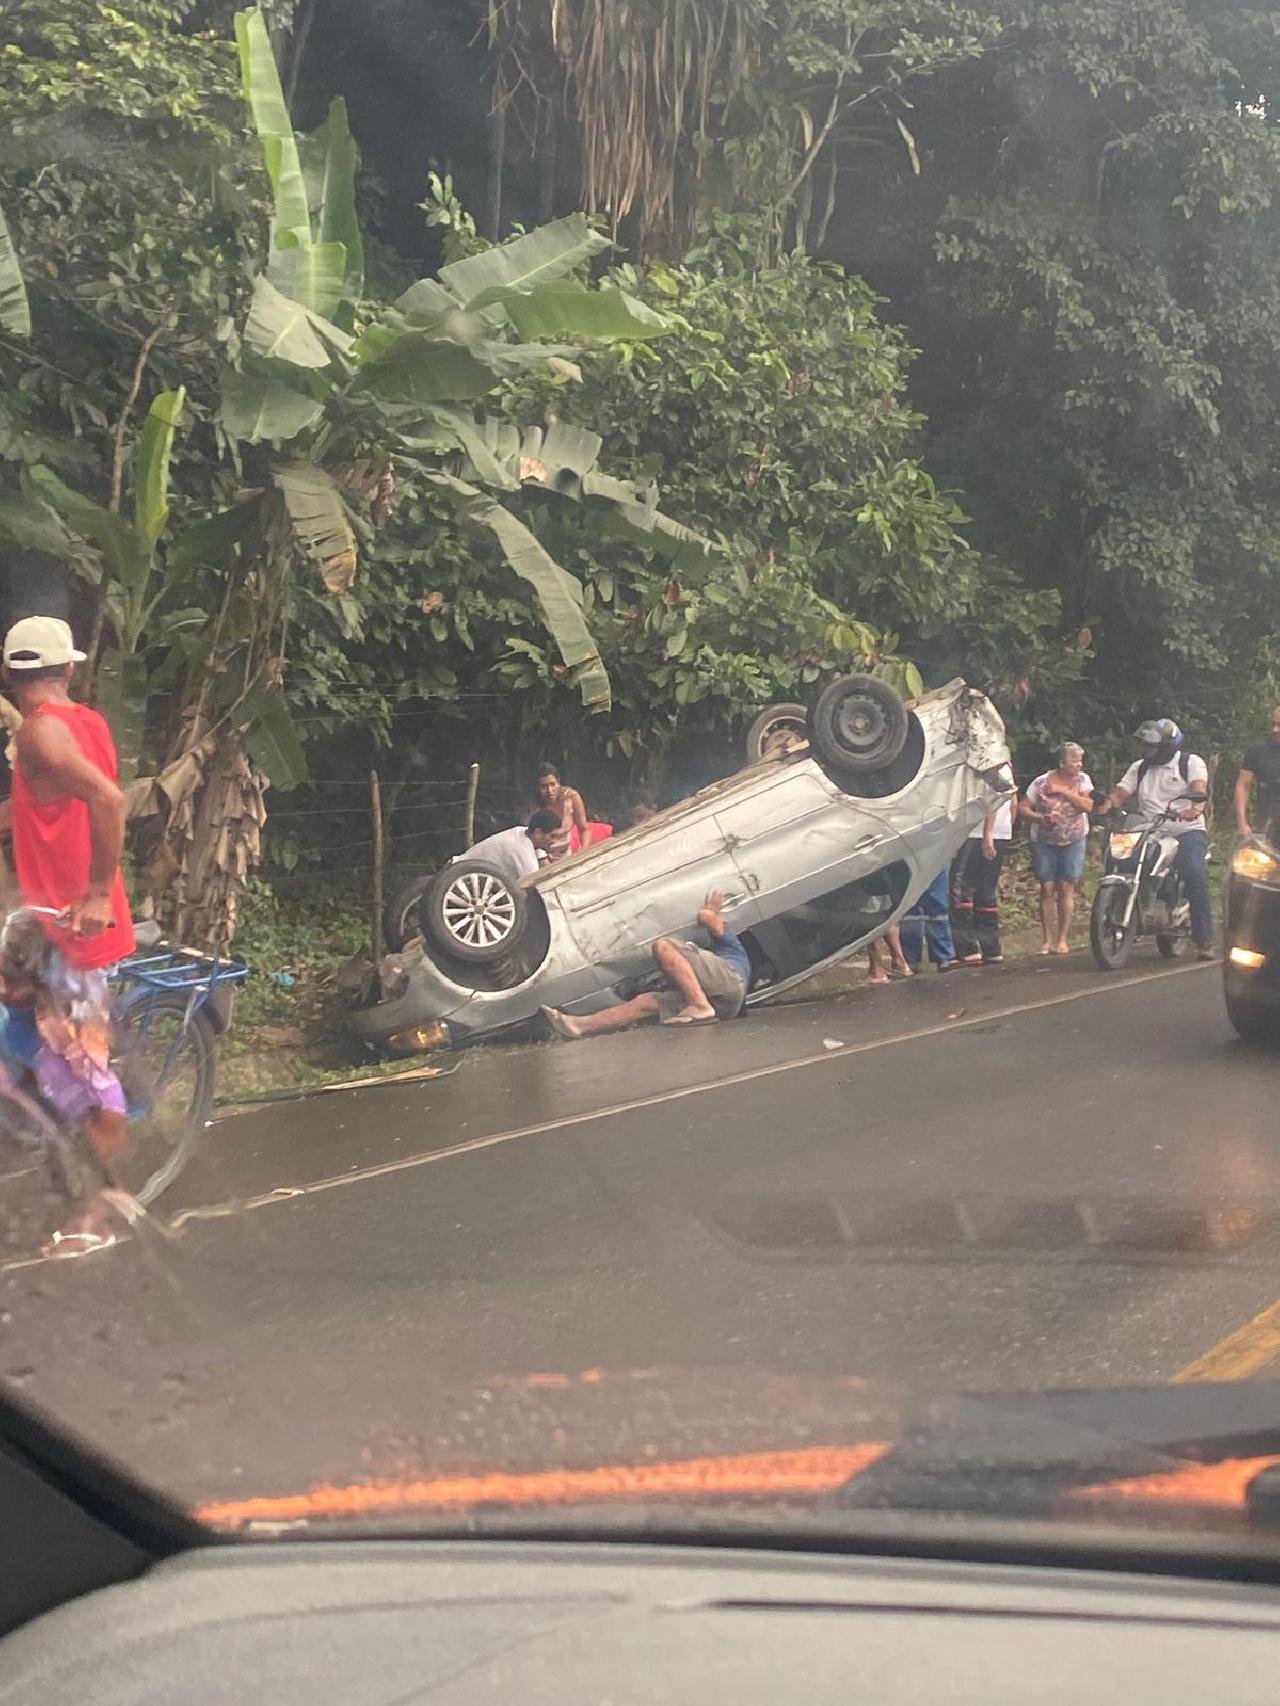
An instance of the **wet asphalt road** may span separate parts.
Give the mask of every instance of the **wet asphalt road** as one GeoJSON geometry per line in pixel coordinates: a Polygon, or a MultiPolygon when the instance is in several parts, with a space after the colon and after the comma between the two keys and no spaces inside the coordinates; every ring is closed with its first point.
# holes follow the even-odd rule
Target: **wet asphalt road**
{"type": "Polygon", "coordinates": [[[163,1226],[90,1260],[14,1267],[0,1275],[4,1373],[13,1387],[184,1500],[225,1499],[337,1483],[781,1449],[866,1435],[905,1394],[1161,1384],[1280,1296],[1280,1128],[1275,1116],[1278,1060],[1240,1047],[1223,1017],[1218,969],[1142,960],[1128,976],[1104,979],[1077,955],[803,1003],[688,1033],[648,1030],[589,1042],[472,1050],[436,1081],[316,1097],[219,1122],[203,1159],[160,1205],[163,1226]]]}

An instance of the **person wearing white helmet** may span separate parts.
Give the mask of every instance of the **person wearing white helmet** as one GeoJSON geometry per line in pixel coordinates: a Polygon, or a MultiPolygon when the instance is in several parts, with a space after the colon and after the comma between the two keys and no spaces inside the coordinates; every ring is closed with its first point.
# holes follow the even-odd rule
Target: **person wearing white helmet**
{"type": "Polygon", "coordinates": [[[1175,866],[1182,878],[1190,904],[1192,933],[1198,959],[1214,959],[1214,927],[1206,866],[1208,848],[1204,817],[1208,794],[1208,768],[1203,758],[1187,750],[1182,730],[1171,718],[1160,718],[1144,722],[1135,734],[1143,755],[1131,765],[1106,800],[1103,810],[1117,809],[1136,798],[1136,810],[1150,819],[1171,811],[1172,815],[1163,832],[1180,837],[1175,866]]]}

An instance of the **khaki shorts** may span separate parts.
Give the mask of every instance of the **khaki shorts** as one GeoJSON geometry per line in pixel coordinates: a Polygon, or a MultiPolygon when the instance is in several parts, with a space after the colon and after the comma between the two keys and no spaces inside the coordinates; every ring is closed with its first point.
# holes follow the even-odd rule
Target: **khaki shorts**
{"type": "MultiPolygon", "coordinates": [[[[737,1015],[745,1002],[746,988],[741,975],[726,961],[712,952],[691,943],[676,941],[675,945],[694,970],[700,986],[719,1019],[730,1019],[737,1015]]],[[[665,1021],[683,1010],[686,1000],[678,990],[664,988],[659,991],[659,1019],[665,1021]]]]}

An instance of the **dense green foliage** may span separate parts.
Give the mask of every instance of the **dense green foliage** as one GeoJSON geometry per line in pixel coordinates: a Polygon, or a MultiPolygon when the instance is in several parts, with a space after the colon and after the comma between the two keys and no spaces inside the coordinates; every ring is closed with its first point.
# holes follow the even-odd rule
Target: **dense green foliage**
{"type": "MultiPolygon", "coordinates": [[[[424,803],[473,756],[523,805],[524,769],[546,754],[573,764],[607,806],[637,783],[677,788],[725,767],[755,706],[807,694],[832,670],[867,666],[908,689],[961,673],[994,690],[1029,750],[1069,731],[1109,757],[1141,714],[1171,712],[1212,748],[1238,742],[1266,692],[1280,621],[1280,445],[1272,400],[1280,388],[1280,32],[1274,12],[1242,0],[794,0],[517,3],[467,6],[418,8],[400,0],[381,8],[369,42],[405,41],[404,89],[369,80],[355,51],[361,25],[335,1],[272,5],[238,57],[224,0],[75,0],[11,0],[0,50],[0,535],[71,565],[77,622],[101,643],[96,690],[147,769],[201,732],[231,733],[274,781],[354,789],[375,761],[423,845],[455,838],[424,803]],[[431,32],[450,32],[489,92],[469,105],[431,82],[431,32]],[[410,226],[394,189],[409,132],[421,163],[410,226]],[[646,52],[599,56],[631,21],[646,52]],[[296,137],[287,99],[295,79],[313,131],[296,137]],[[343,97],[371,159],[358,177],[343,97]],[[510,276],[540,246],[549,270],[510,276]]],[[[298,791],[271,836],[280,856],[324,859],[321,829],[358,843],[327,793],[298,791]]],[[[8,558],[7,612],[32,558],[8,558]]]]}
{"type": "Polygon", "coordinates": [[[1131,727],[1139,712],[1172,711],[1211,744],[1238,739],[1239,692],[1268,666],[1280,624],[1276,325],[1280,301],[1280,38],[1275,11],[1226,0],[1021,0],[991,8],[1002,31],[997,52],[923,93],[912,120],[924,168],[919,181],[894,171],[832,222],[832,249],[880,281],[924,351],[918,375],[931,464],[964,491],[976,545],[999,553],[1028,585],[1057,589],[1068,621],[1094,631],[1097,655],[1080,692],[1041,704],[1040,714],[1094,735],[1131,727]]]}

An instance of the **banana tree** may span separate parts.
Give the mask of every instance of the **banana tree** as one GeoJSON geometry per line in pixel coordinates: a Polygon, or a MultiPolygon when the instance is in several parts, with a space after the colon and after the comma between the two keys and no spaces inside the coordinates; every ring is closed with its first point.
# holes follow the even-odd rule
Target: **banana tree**
{"type": "Polygon", "coordinates": [[[186,400],[182,387],[154,397],[133,453],[130,513],[116,512],[69,488],[54,472],[41,466],[31,470],[30,486],[76,537],[96,551],[104,608],[111,639],[99,662],[95,682],[97,700],[115,729],[123,776],[132,777],[141,756],[150,684],[142,647],[164,646],[205,622],[205,611],[183,604],[183,577],[169,564],[160,561],[156,552],[168,521],[170,469],[174,440],[186,400]]]}
{"type": "MultiPolygon", "coordinates": [[[[274,201],[268,262],[257,282],[244,331],[241,367],[227,376],[220,418],[226,434],[250,445],[267,445],[264,517],[287,516],[299,556],[317,569],[330,592],[345,593],[356,567],[359,546],[351,499],[389,489],[396,472],[430,479],[454,501],[459,519],[489,531],[513,571],[527,581],[572,682],[590,711],[609,708],[609,682],[588,627],[578,583],[552,560],[504,497],[537,480],[538,457],[493,454],[498,424],[475,411],[510,379],[540,369],[574,380],[574,358],[584,342],[648,340],[667,329],[662,316],[615,285],[591,286],[581,278],[582,267],[609,245],[584,216],[577,214],[443,267],[436,278],[421,280],[355,332],[362,257],[353,188],[355,157],[341,100],[333,102],[325,126],[312,138],[293,136],[265,25],[258,11],[238,14],[236,31],[246,98],[262,144],[274,201]],[[353,492],[345,470],[362,468],[364,481],[353,492]]],[[[571,496],[585,495],[584,476],[596,479],[591,496],[662,538],[653,491],[613,492],[594,464],[599,441],[571,496]]]]}
{"type": "Polygon", "coordinates": [[[528,584],[570,682],[590,711],[609,708],[610,684],[585,616],[581,586],[551,558],[515,507],[532,488],[596,507],[662,552],[706,547],[658,510],[656,491],[644,483],[611,481],[598,467],[599,439],[554,427],[516,437],[495,417],[500,393],[510,380],[541,371],[571,384],[585,342],[647,340],[667,329],[662,316],[615,285],[592,286],[583,270],[608,244],[583,215],[571,216],[442,268],[386,306],[364,300],[363,255],[355,197],[356,152],[340,99],[311,138],[293,133],[262,16],[249,10],[235,19],[245,99],[261,144],[273,202],[265,263],[255,281],[235,360],[224,372],[216,423],[238,468],[236,501],[174,542],[165,562],[178,575],[197,565],[220,576],[221,602],[209,614],[174,718],[164,785],[143,791],[150,824],[143,863],[155,888],[177,896],[178,926],[208,940],[229,934],[244,875],[258,855],[267,786],[289,787],[306,777],[301,747],[289,721],[283,691],[288,635],[305,607],[305,578],[322,587],[351,638],[359,634],[360,606],[351,593],[361,551],[392,503],[397,482],[429,482],[450,502],[460,523],[488,533],[512,571],[528,584]]]}

